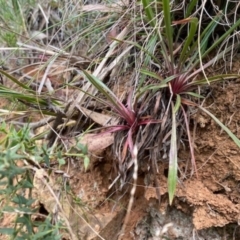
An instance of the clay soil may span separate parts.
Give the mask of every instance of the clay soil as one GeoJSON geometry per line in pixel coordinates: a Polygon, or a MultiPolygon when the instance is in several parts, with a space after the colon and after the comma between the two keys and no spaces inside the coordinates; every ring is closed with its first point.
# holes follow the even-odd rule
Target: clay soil
{"type": "MultiPolygon", "coordinates": [[[[179,180],[177,192],[173,205],[169,207],[166,187],[167,177],[167,162],[159,162],[159,171],[157,176],[160,188],[161,198],[160,205],[154,185],[146,186],[146,176],[139,176],[137,189],[131,214],[122,239],[236,239],[240,239],[240,231],[238,226],[240,205],[240,176],[239,149],[233,142],[210,117],[201,113],[195,113],[192,118],[192,130],[195,135],[195,153],[197,169],[197,174],[190,175],[191,164],[189,160],[189,150],[187,145],[181,148],[179,162],[179,180]]],[[[107,149],[100,160],[96,161],[91,170],[86,173],[75,171],[70,181],[75,193],[81,196],[83,201],[88,203],[92,208],[95,215],[98,219],[98,223],[88,223],[98,231],[100,236],[96,236],[89,229],[82,235],[82,239],[102,239],[111,240],[118,239],[122,224],[124,220],[126,207],[129,201],[129,191],[123,192],[108,189],[112,181],[111,171],[112,159],[107,149]]],[[[240,117],[240,81],[234,80],[214,85],[209,88],[204,106],[228,127],[236,136],[240,137],[239,121],[240,117]]]]}

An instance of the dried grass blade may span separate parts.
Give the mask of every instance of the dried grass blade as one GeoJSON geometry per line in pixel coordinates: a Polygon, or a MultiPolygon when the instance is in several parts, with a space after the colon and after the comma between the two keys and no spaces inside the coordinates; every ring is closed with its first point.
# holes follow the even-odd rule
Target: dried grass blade
{"type": "Polygon", "coordinates": [[[191,158],[192,168],[191,174],[195,173],[193,172],[195,171],[197,178],[198,176],[197,169],[195,159],[194,149],[192,140],[189,127],[189,124],[186,112],[182,106],[181,107],[182,111],[184,116],[185,124],[187,132],[189,145],[191,154],[191,158]]]}

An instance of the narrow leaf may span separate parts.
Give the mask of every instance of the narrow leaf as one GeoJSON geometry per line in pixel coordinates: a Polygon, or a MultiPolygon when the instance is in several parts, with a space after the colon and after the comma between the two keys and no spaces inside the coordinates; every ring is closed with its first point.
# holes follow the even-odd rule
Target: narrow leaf
{"type": "Polygon", "coordinates": [[[182,111],[184,116],[185,124],[187,132],[189,145],[191,154],[192,171],[191,171],[193,175],[194,171],[195,171],[197,178],[198,176],[196,164],[194,150],[194,148],[192,140],[190,131],[189,126],[189,120],[187,116],[186,112],[182,106],[181,107],[182,111]]]}
{"type": "Polygon", "coordinates": [[[162,78],[162,77],[155,73],[147,70],[146,69],[142,69],[139,71],[143,74],[148,75],[146,76],[152,77],[161,81],[161,84],[163,84],[167,83],[172,80],[179,76],[178,74],[173,75],[165,79],[162,78]]]}
{"type": "Polygon", "coordinates": [[[149,71],[146,69],[140,69],[140,72],[145,75],[152,77],[161,81],[164,79],[160,76],[160,75],[153,72],[149,71]]]}
{"type": "Polygon", "coordinates": [[[192,13],[192,11],[195,7],[196,8],[198,0],[192,0],[188,3],[190,4],[187,4],[187,8],[186,12],[185,17],[189,17],[192,13]]]}
{"type": "MultiPolygon", "coordinates": [[[[143,47],[137,43],[132,41],[126,41],[128,40],[124,41],[124,42],[130,45],[130,44],[134,46],[151,57],[157,64],[161,65],[161,61],[155,56],[153,50],[154,52],[155,46],[154,44],[157,40],[157,38],[153,38],[151,43],[153,44],[154,48],[143,47]]],[[[148,44],[147,46],[149,46],[148,44]]]]}
{"type": "Polygon", "coordinates": [[[236,24],[231,25],[231,27],[212,44],[210,48],[206,50],[202,56],[203,59],[206,56],[214,49],[220,44],[229,36],[230,36],[233,31],[236,30],[237,26],[238,28],[240,24],[240,17],[237,22],[234,23],[236,24]]]}
{"type": "MultiPolygon", "coordinates": [[[[147,41],[145,48],[147,52],[146,53],[144,59],[144,66],[149,66],[151,61],[154,61],[155,57],[154,54],[156,43],[157,45],[158,36],[157,34],[153,34],[150,38],[149,41],[147,41]]],[[[139,84],[139,88],[140,87],[145,84],[144,83],[146,78],[146,76],[142,75],[144,76],[140,76],[139,84]]]]}
{"type": "Polygon", "coordinates": [[[103,94],[111,103],[115,111],[123,118],[129,123],[132,122],[133,117],[134,119],[133,112],[128,109],[122,104],[111,90],[100,80],[96,77],[88,73],[87,71],[83,70],[83,71],[87,78],[97,90],[103,94]]]}
{"type": "Polygon", "coordinates": [[[207,85],[209,80],[210,84],[211,82],[224,81],[222,80],[235,79],[240,77],[240,75],[238,74],[222,74],[220,75],[216,75],[208,78],[208,82],[206,79],[202,79],[190,82],[191,83],[187,84],[188,87],[192,86],[207,85]]]}
{"type": "Polygon", "coordinates": [[[195,37],[197,29],[198,21],[198,19],[196,18],[190,18],[190,29],[188,33],[188,35],[186,39],[182,50],[181,53],[179,62],[181,63],[181,67],[184,63],[185,65],[186,60],[190,57],[189,55],[191,54],[190,49],[190,45],[193,41],[195,37]]]}
{"type": "Polygon", "coordinates": [[[5,71],[0,69],[0,73],[4,75],[9,79],[21,87],[28,90],[29,91],[34,93],[35,92],[30,89],[30,88],[19,81],[17,81],[19,80],[5,71]]]}
{"type": "Polygon", "coordinates": [[[9,235],[13,235],[15,231],[15,229],[13,228],[0,228],[0,233],[2,234],[9,235]]]}
{"type": "Polygon", "coordinates": [[[166,38],[168,43],[169,52],[170,54],[171,64],[173,68],[173,66],[173,33],[172,25],[171,20],[172,22],[171,16],[170,1],[168,0],[163,0],[163,6],[164,22],[166,34],[166,38]]]}
{"type": "Polygon", "coordinates": [[[142,0],[143,7],[146,14],[149,22],[152,27],[155,27],[156,23],[156,20],[154,12],[152,6],[150,5],[154,3],[154,2],[150,0],[142,0]]]}
{"type": "Polygon", "coordinates": [[[181,95],[188,95],[198,98],[205,98],[201,95],[193,92],[182,92],[181,95]]]}
{"type": "Polygon", "coordinates": [[[174,111],[174,107],[172,103],[172,127],[171,140],[169,156],[169,162],[168,181],[168,186],[169,202],[170,206],[172,204],[176,189],[177,181],[177,170],[178,166],[177,159],[177,145],[176,122],[176,115],[174,111]]]}
{"type": "Polygon", "coordinates": [[[181,104],[181,98],[179,94],[177,94],[177,97],[176,102],[174,106],[174,113],[176,113],[178,111],[181,104]]]}
{"type": "Polygon", "coordinates": [[[86,172],[89,166],[90,162],[90,161],[88,156],[85,156],[84,159],[84,166],[86,172]]]}
{"type": "MultiPolygon", "coordinates": [[[[208,43],[209,38],[212,34],[218,24],[219,19],[220,21],[221,16],[219,13],[217,16],[213,18],[213,19],[200,35],[200,45],[201,52],[205,53],[204,52],[204,50],[205,50],[208,43]]],[[[192,54],[192,56],[189,61],[186,68],[189,69],[194,69],[200,61],[198,56],[199,52],[197,51],[198,43],[198,39],[196,39],[194,43],[192,43],[189,51],[189,55],[192,54]]],[[[202,57],[203,59],[203,56],[202,57]]]]}

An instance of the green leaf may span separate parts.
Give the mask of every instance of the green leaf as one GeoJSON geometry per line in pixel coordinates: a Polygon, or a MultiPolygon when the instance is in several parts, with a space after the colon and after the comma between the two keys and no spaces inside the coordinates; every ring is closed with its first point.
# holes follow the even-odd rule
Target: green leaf
{"type": "Polygon", "coordinates": [[[143,7],[146,14],[149,22],[152,27],[155,27],[156,23],[156,18],[155,14],[151,5],[151,4],[155,3],[151,0],[142,0],[143,7]]]}
{"type": "Polygon", "coordinates": [[[236,135],[232,133],[230,129],[226,126],[217,118],[210,112],[206,109],[200,106],[198,106],[201,110],[209,115],[223,130],[228,134],[231,139],[232,137],[232,139],[239,148],[240,146],[240,141],[236,136],[236,135]]]}
{"type": "Polygon", "coordinates": [[[84,159],[84,165],[85,171],[88,169],[90,161],[88,156],[85,156],[84,159]]]}
{"type": "Polygon", "coordinates": [[[198,98],[205,98],[199,94],[192,92],[182,92],[181,95],[188,95],[198,98]]]}
{"type": "Polygon", "coordinates": [[[152,41],[145,47],[143,47],[137,43],[132,41],[126,41],[128,40],[124,41],[124,42],[130,45],[130,44],[134,46],[140,50],[142,52],[146,53],[146,55],[151,57],[151,59],[153,59],[157,64],[161,65],[161,61],[156,57],[155,57],[154,53],[155,45],[154,45],[156,41],[157,41],[157,35],[154,35],[154,38],[149,39],[152,41]],[[153,44],[152,46],[149,45],[150,43],[153,44]]]}
{"type": "Polygon", "coordinates": [[[171,139],[169,157],[169,162],[168,181],[168,188],[169,200],[169,204],[171,205],[175,194],[177,182],[177,177],[178,161],[177,152],[178,154],[177,144],[177,140],[176,127],[177,129],[176,122],[176,112],[175,114],[173,103],[172,105],[172,126],[171,139]]]}
{"type": "Polygon", "coordinates": [[[163,81],[163,78],[157,74],[146,69],[140,69],[140,72],[143,74],[148,76],[159,80],[159,81],[163,81]]]}
{"type": "Polygon", "coordinates": [[[15,14],[19,14],[20,12],[20,5],[18,0],[12,0],[12,3],[15,14]]]}
{"type": "Polygon", "coordinates": [[[83,70],[83,71],[87,78],[92,84],[100,93],[104,94],[104,96],[112,103],[118,110],[119,106],[116,101],[117,98],[113,92],[100,80],[96,77],[88,73],[87,71],[83,70]]]}
{"type": "Polygon", "coordinates": [[[141,73],[153,78],[158,79],[160,82],[161,80],[160,85],[161,87],[161,84],[165,84],[176,78],[176,77],[180,75],[176,74],[168,77],[165,79],[162,78],[162,77],[155,73],[147,70],[145,69],[140,69],[140,71],[141,73]]]}
{"type": "Polygon", "coordinates": [[[188,33],[188,35],[185,40],[185,42],[183,46],[183,48],[180,55],[179,61],[181,65],[185,64],[186,60],[190,57],[191,53],[190,48],[189,50],[190,45],[193,41],[195,37],[197,29],[198,21],[198,19],[196,18],[191,18],[190,21],[190,29],[188,33]]]}
{"type": "Polygon", "coordinates": [[[177,94],[177,97],[176,102],[174,106],[174,113],[176,113],[178,111],[181,104],[181,98],[179,94],[177,94]]]}
{"type": "Polygon", "coordinates": [[[87,145],[83,144],[79,142],[78,142],[76,147],[80,150],[81,150],[82,154],[87,155],[88,153],[88,149],[87,145]]]}
{"type": "MultiPolygon", "coordinates": [[[[158,35],[156,34],[152,34],[149,40],[150,41],[147,41],[146,45],[144,49],[145,49],[145,53],[144,64],[143,66],[149,66],[151,61],[157,60],[156,59],[154,55],[155,47],[157,43],[158,37],[158,35]]],[[[142,75],[144,76],[140,76],[140,78],[138,86],[141,87],[142,87],[143,84],[144,86],[144,82],[146,78],[146,75],[142,75]]],[[[157,62],[159,62],[158,59],[157,62]]]]}
{"type": "Polygon", "coordinates": [[[188,3],[190,4],[187,4],[187,8],[185,16],[184,15],[185,18],[190,16],[192,14],[192,10],[195,8],[196,8],[198,1],[199,0],[192,0],[188,3]]]}
{"type": "MultiPolygon", "coordinates": [[[[223,15],[218,14],[218,15],[213,18],[213,19],[204,30],[201,34],[200,37],[200,47],[201,53],[204,53],[206,48],[208,44],[209,37],[213,34],[213,32],[218,24],[218,22],[222,16],[223,15]]],[[[192,42],[188,55],[192,54],[192,55],[189,62],[188,63],[186,68],[189,69],[194,69],[200,61],[198,55],[199,55],[198,46],[198,40],[197,38],[193,44],[192,42]]],[[[202,57],[203,59],[203,56],[202,57]]]]}
{"type": "Polygon", "coordinates": [[[11,228],[0,228],[0,233],[7,235],[13,235],[15,231],[15,229],[11,228]]]}
{"type": "Polygon", "coordinates": [[[4,206],[2,211],[7,212],[14,213],[15,212],[15,208],[11,206],[4,206]]]}
{"type": "Polygon", "coordinates": [[[231,26],[228,30],[215,41],[214,42],[211,46],[210,48],[209,48],[203,53],[202,58],[206,57],[204,56],[208,56],[208,54],[220,44],[227,38],[230,36],[233,31],[237,29],[238,26],[239,28],[240,22],[240,17],[237,22],[236,22],[232,25],[231,26]]]}
{"type": "Polygon", "coordinates": [[[28,199],[23,196],[22,196],[18,194],[16,194],[16,196],[12,199],[12,203],[13,201],[14,203],[22,205],[22,204],[26,205],[30,205],[36,200],[30,199],[28,199]]]}
{"type": "Polygon", "coordinates": [[[133,122],[135,119],[135,113],[130,108],[132,107],[131,104],[128,104],[128,108],[123,105],[122,103],[110,89],[100,80],[96,77],[88,73],[87,71],[83,70],[84,73],[87,78],[97,90],[101,93],[109,100],[110,104],[107,105],[109,106],[115,110],[119,115],[129,123],[133,122]]]}
{"type": "MultiPolygon", "coordinates": [[[[39,232],[35,234],[34,235],[34,239],[42,239],[53,232],[53,230],[49,229],[51,230],[47,230],[39,232]]],[[[44,240],[45,239],[47,238],[44,238],[44,240]]]]}
{"type": "Polygon", "coordinates": [[[239,78],[240,76],[239,74],[222,74],[220,75],[216,75],[208,78],[208,81],[206,79],[202,79],[193,81],[188,84],[189,88],[191,86],[208,85],[208,82],[211,82],[209,83],[220,81],[226,80],[239,78]]]}
{"type": "Polygon", "coordinates": [[[21,187],[24,188],[33,188],[33,184],[29,181],[25,179],[21,179],[23,180],[19,183],[21,183],[21,187]]]}
{"type": "Polygon", "coordinates": [[[58,162],[60,166],[67,164],[66,163],[66,162],[64,158],[58,158],[58,162]]]}
{"type": "Polygon", "coordinates": [[[34,91],[30,89],[30,88],[19,81],[17,80],[19,79],[17,79],[13,76],[9,74],[5,71],[0,69],[0,73],[6,76],[7,78],[11,80],[18,85],[24,89],[26,89],[31,92],[34,93],[34,91]]]}
{"type": "Polygon", "coordinates": [[[174,75],[167,78],[163,80],[157,75],[155,73],[145,70],[139,70],[143,73],[147,75],[152,77],[156,77],[158,79],[162,81],[158,84],[154,84],[156,85],[152,84],[146,85],[146,86],[139,89],[139,95],[138,97],[145,92],[151,90],[157,91],[162,88],[168,87],[168,84],[167,83],[176,78],[177,75],[174,75]]]}
{"type": "Polygon", "coordinates": [[[168,0],[163,0],[163,7],[164,21],[164,25],[166,33],[166,37],[168,45],[170,56],[172,67],[173,67],[174,60],[173,57],[173,32],[171,16],[170,1],[168,0]]]}

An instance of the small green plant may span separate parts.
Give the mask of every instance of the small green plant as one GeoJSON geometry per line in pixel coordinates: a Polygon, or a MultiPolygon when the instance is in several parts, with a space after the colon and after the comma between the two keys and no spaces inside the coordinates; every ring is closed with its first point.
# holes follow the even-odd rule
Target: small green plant
{"type": "Polygon", "coordinates": [[[34,171],[39,168],[43,164],[48,167],[51,159],[56,159],[59,155],[57,152],[55,155],[51,153],[51,149],[47,149],[46,147],[40,147],[35,144],[35,141],[31,140],[30,127],[24,127],[17,131],[12,127],[8,127],[4,122],[0,129],[1,139],[0,150],[1,148],[0,159],[0,195],[1,207],[0,212],[8,214],[12,213],[16,215],[15,219],[5,228],[0,228],[0,233],[8,235],[12,239],[53,239],[55,240],[62,239],[62,234],[65,230],[65,225],[60,221],[53,223],[51,214],[43,217],[39,212],[39,207],[33,205],[37,199],[34,198],[32,191],[34,186],[33,183],[34,171]],[[38,221],[38,215],[42,219],[38,221]]]}
{"type": "Polygon", "coordinates": [[[95,77],[84,71],[84,72],[88,79],[97,89],[101,93],[107,98],[108,102],[105,102],[101,99],[100,101],[111,108],[112,114],[116,114],[116,116],[120,118],[120,124],[115,126],[110,126],[104,133],[110,132],[114,133],[119,132],[126,132],[126,139],[124,142],[122,152],[120,155],[121,160],[119,161],[123,163],[125,159],[127,154],[128,148],[133,157],[134,137],[137,133],[141,125],[147,125],[155,123],[160,123],[160,120],[155,120],[149,116],[140,116],[141,108],[144,106],[137,106],[137,103],[133,103],[133,94],[134,93],[130,92],[125,106],[114,94],[108,87],[95,77]]]}
{"type": "Polygon", "coordinates": [[[54,231],[55,226],[52,225],[48,219],[41,223],[34,222],[31,216],[37,214],[38,209],[34,209],[32,205],[35,201],[31,194],[33,186],[32,181],[32,175],[31,168],[26,168],[22,166],[19,166],[19,163],[25,161],[30,162],[35,162],[35,159],[39,159],[38,155],[40,153],[36,146],[30,141],[30,133],[28,128],[24,128],[18,131],[11,127],[8,129],[6,124],[4,122],[1,126],[0,133],[2,135],[0,149],[1,147],[0,166],[0,192],[2,205],[1,212],[8,213],[15,213],[16,215],[15,221],[11,223],[14,226],[5,228],[0,228],[1,233],[9,235],[13,239],[36,239],[36,237],[30,238],[34,235],[37,228],[45,231],[41,232],[42,235],[54,237],[51,239],[60,239],[57,235],[54,231]]]}

